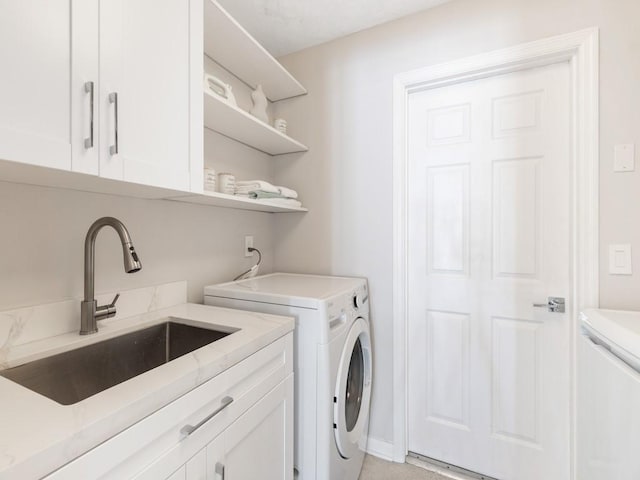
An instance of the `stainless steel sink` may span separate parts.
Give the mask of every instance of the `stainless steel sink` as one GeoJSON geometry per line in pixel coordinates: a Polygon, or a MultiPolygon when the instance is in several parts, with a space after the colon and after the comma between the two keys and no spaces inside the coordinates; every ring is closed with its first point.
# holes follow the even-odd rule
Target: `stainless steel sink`
{"type": "Polygon", "coordinates": [[[231,333],[168,321],[148,328],[116,337],[84,347],[34,361],[12,368],[0,371],[0,375],[63,405],[71,405],[134,377],[227,336],[231,333]]]}

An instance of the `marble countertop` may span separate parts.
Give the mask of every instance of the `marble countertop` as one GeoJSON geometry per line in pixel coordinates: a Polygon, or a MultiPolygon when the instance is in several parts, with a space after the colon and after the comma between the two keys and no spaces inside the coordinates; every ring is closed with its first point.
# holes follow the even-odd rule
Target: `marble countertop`
{"type": "Polygon", "coordinates": [[[100,324],[100,332],[83,338],[76,333],[67,333],[17,346],[4,359],[3,366],[8,367],[100,341],[172,319],[182,323],[240,330],[213,343],[86,399],[73,405],[64,406],[0,376],[0,479],[21,479],[38,478],[58,468],[154,412],[291,331],[295,326],[292,318],[193,304],[182,304],[100,324]]]}

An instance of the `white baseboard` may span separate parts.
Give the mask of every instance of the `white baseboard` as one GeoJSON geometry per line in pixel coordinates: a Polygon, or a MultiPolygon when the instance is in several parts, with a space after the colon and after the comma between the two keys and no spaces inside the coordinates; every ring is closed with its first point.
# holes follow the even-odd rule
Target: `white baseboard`
{"type": "Polygon", "coordinates": [[[388,442],[381,440],[375,438],[369,437],[367,443],[367,453],[371,455],[382,459],[387,461],[394,462],[394,447],[393,443],[388,442]]]}

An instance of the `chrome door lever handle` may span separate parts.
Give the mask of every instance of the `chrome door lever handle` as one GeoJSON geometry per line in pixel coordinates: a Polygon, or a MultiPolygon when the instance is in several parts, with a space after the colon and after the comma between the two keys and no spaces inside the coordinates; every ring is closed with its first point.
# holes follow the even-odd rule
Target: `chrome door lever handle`
{"type": "Polygon", "coordinates": [[[534,308],[547,308],[549,312],[554,313],[565,313],[566,309],[565,300],[563,297],[549,297],[547,303],[533,304],[534,308]]]}

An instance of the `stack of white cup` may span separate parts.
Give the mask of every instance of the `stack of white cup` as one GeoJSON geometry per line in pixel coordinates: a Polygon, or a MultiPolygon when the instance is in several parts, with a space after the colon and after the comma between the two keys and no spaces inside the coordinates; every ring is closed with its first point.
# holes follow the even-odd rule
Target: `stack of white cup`
{"type": "Polygon", "coordinates": [[[217,182],[215,169],[211,168],[204,168],[204,189],[211,191],[216,191],[216,186],[217,182]]]}
{"type": "Polygon", "coordinates": [[[218,192],[231,195],[235,195],[235,175],[228,173],[219,173],[217,182],[218,186],[218,192]]]}

